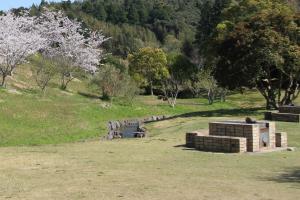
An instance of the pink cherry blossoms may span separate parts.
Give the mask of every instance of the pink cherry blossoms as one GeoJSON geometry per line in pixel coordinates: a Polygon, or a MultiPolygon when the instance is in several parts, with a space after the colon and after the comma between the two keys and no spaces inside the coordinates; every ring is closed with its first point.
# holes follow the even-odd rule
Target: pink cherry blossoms
{"type": "Polygon", "coordinates": [[[45,52],[48,56],[53,57],[63,57],[71,61],[73,65],[77,66],[81,68],[86,71],[92,72],[96,71],[103,54],[103,53],[100,47],[103,42],[107,40],[102,34],[96,32],[92,32],[86,29],[82,29],[82,24],[76,21],[72,21],[67,17],[64,16],[62,12],[51,12],[46,10],[37,20],[37,25],[42,25],[40,29],[40,34],[42,37],[47,39],[48,46],[45,48],[45,52]]]}
{"type": "Polygon", "coordinates": [[[0,86],[4,85],[6,77],[11,75],[17,66],[25,62],[28,57],[38,52],[44,53],[47,57],[51,57],[67,59],[71,65],[92,73],[96,71],[100,61],[103,55],[103,51],[100,47],[105,40],[108,40],[100,33],[82,29],[82,24],[77,21],[73,21],[64,16],[62,12],[51,12],[47,10],[39,17],[32,17],[25,13],[20,16],[17,16],[10,12],[5,13],[4,15],[0,16],[0,76],[2,77],[2,81],[0,81],[0,86]]]}
{"type": "Polygon", "coordinates": [[[0,84],[2,86],[4,85],[6,77],[12,74],[14,70],[18,65],[23,63],[28,56],[35,53],[40,49],[45,47],[46,43],[46,38],[44,38],[39,34],[35,25],[34,18],[26,15],[26,13],[22,16],[16,16],[10,12],[9,12],[4,15],[0,16],[0,74],[2,77],[0,84]]]}

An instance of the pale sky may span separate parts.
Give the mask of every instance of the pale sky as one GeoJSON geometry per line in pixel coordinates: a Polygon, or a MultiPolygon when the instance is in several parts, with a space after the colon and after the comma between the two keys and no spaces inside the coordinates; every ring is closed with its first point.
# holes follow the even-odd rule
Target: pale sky
{"type": "MultiPolygon", "coordinates": [[[[0,10],[8,10],[12,8],[17,8],[22,6],[25,7],[30,7],[34,2],[34,4],[38,4],[42,1],[40,0],[0,0],[0,10]]],[[[60,1],[58,0],[49,0],[53,2],[54,1],[60,1]]]]}

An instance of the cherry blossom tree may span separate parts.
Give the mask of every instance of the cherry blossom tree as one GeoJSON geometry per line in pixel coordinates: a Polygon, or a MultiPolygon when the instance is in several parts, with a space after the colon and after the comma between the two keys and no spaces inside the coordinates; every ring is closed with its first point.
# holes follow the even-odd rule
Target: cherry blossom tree
{"type": "Polygon", "coordinates": [[[87,72],[95,73],[103,56],[103,52],[100,46],[107,39],[100,33],[81,28],[83,27],[81,23],[77,21],[72,21],[61,12],[53,12],[46,10],[38,17],[31,17],[26,13],[22,13],[17,16],[10,12],[5,13],[0,16],[0,74],[2,78],[0,82],[0,86],[3,86],[7,77],[11,75],[17,66],[25,62],[28,57],[38,51],[58,62],[59,66],[58,71],[60,73],[62,81],[62,88],[66,89],[68,83],[74,78],[74,74],[79,70],[83,70],[87,72]]]}
{"type": "Polygon", "coordinates": [[[87,72],[95,73],[103,56],[103,52],[101,48],[101,44],[108,39],[104,37],[101,33],[97,32],[92,32],[87,29],[83,29],[81,23],[77,21],[71,21],[68,17],[64,16],[62,12],[53,12],[46,10],[39,18],[36,23],[38,25],[42,25],[40,32],[43,38],[46,38],[49,45],[44,51],[43,53],[47,55],[56,59],[59,64],[58,72],[60,73],[61,77],[61,88],[66,89],[69,82],[72,81],[75,75],[78,70],[83,70],[87,72]]]}
{"type": "Polygon", "coordinates": [[[0,86],[4,86],[7,77],[12,75],[17,66],[25,62],[27,57],[35,53],[39,50],[43,48],[47,45],[46,39],[41,36],[38,30],[40,26],[35,25],[35,17],[29,17],[26,12],[21,15],[17,16],[11,12],[7,12],[0,16],[0,75],[1,77],[0,86]]]}

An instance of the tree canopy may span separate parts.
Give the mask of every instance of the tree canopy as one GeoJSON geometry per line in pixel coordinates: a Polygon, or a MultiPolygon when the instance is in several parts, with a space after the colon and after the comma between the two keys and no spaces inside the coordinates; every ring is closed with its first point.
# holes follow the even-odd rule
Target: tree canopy
{"type": "Polygon", "coordinates": [[[148,47],[140,49],[137,53],[135,53],[129,56],[130,66],[129,64],[130,73],[134,78],[134,79],[142,85],[147,86],[149,85],[151,90],[151,94],[153,95],[153,85],[156,83],[154,82],[160,80],[170,75],[168,74],[167,63],[167,59],[166,55],[163,50],[156,48],[155,48],[148,47]]]}
{"type": "Polygon", "coordinates": [[[215,76],[219,84],[230,89],[237,89],[243,87],[257,88],[266,99],[267,104],[267,108],[276,108],[280,104],[290,104],[294,98],[298,95],[300,69],[299,65],[300,59],[299,36],[299,15],[285,1],[279,0],[243,0],[225,4],[220,13],[217,0],[211,8],[218,13],[218,20],[209,28],[210,32],[203,37],[203,32],[199,30],[198,44],[201,48],[203,43],[207,47],[203,54],[206,58],[213,57],[216,63],[215,71],[215,76]],[[285,93],[283,97],[281,95],[281,89],[285,89],[285,93]]]}

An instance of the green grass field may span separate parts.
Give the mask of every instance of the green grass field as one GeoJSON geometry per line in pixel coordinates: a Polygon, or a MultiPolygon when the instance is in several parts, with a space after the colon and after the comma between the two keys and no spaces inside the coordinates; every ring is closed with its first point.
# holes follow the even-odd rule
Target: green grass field
{"type": "Polygon", "coordinates": [[[230,96],[226,103],[222,103],[218,102],[213,105],[208,105],[206,99],[179,99],[177,105],[174,109],[167,105],[167,103],[159,100],[155,97],[143,96],[137,97],[132,105],[120,100],[116,101],[111,108],[105,108],[108,102],[102,101],[95,95],[95,91],[88,87],[85,82],[75,81],[70,85],[69,91],[65,92],[58,89],[57,82],[52,82],[44,97],[38,89],[37,89],[27,69],[23,67],[18,70],[16,76],[18,80],[11,80],[7,89],[0,89],[0,146],[40,145],[43,144],[54,144],[72,142],[94,139],[104,136],[107,132],[107,122],[113,120],[148,117],[154,115],[178,115],[196,112],[206,112],[207,115],[221,116],[228,113],[231,115],[238,115],[255,114],[259,112],[263,106],[263,99],[254,92],[249,92],[244,95],[238,94],[230,96]]]}
{"type": "Polygon", "coordinates": [[[106,103],[91,95],[82,95],[77,92],[86,91],[86,84],[78,81],[74,82],[67,93],[51,87],[43,98],[35,88],[27,89],[26,84],[31,85],[27,73],[22,73],[17,81],[13,81],[7,89],[0,89],[0,199],[20,199],[24,200],[47,199],[75,200],[80,199],[97,199],[154,200],[158,199],[171,200],[219,200],[294,200],[300,198],[300,124],[288,123],[277,123],[277,129],[288,133],[289,146],[297,147],[296,152],[276,152],[260,154],[229,154],[201,152],[187,149],[183,146],[186,131],[208,129],[208,122],[226,119],[243,119],[248,115],[262,120],[264,108],[264,100],[254,91],[243,94],[234,94],[229,96],[226,103],[217,102],[213,105],[208,105],[206,99],[180,99],[175,109],[170,108],[166,103],[158,100],[154,97],[144,96],[138,97],[132,105],[126,104],[122,101],[115,102],[111,108],[103,108],[106,103]],[[99,139],[106,134],[106,123],[110,120],[144,117],[159,114],[174,116],[172,119],[149,124],[147,126],[150,136],[144,139],[128,139],[109,141],[99,139]]]}
{"type": "MultiPolygon", "coordinates": [[[[144,139],[129,139],[109,141],[92,141],[69,144],[47,145],[32,147],[1,147],[0,152],[0,199],[60,199],[64,200],[75,199],[103,199],[112,200],[116,199],[137,200],[143,199],[148,200],[158,199],[173,200],[207,200],[211,199],[234,200],[260,200],[264,199],[273,200],[296,200],[300,195],[300,151],[290,152],[278,152],[259,154],[232,154],[210,153],[189,150],[182,146],[184,142],[185,131],[190,130],[206,128],[209,121],[224,119],[223,117],[209,117],[196,116],[192,117],[180,117],[167,121],[150,124],[147,128],[151,130],[151,137],[144,139]]],[[[295,124],[279,123],[278,129],[284,129],[288,127],[290,145],[300,148],[299,125],[295,124]]]]}

